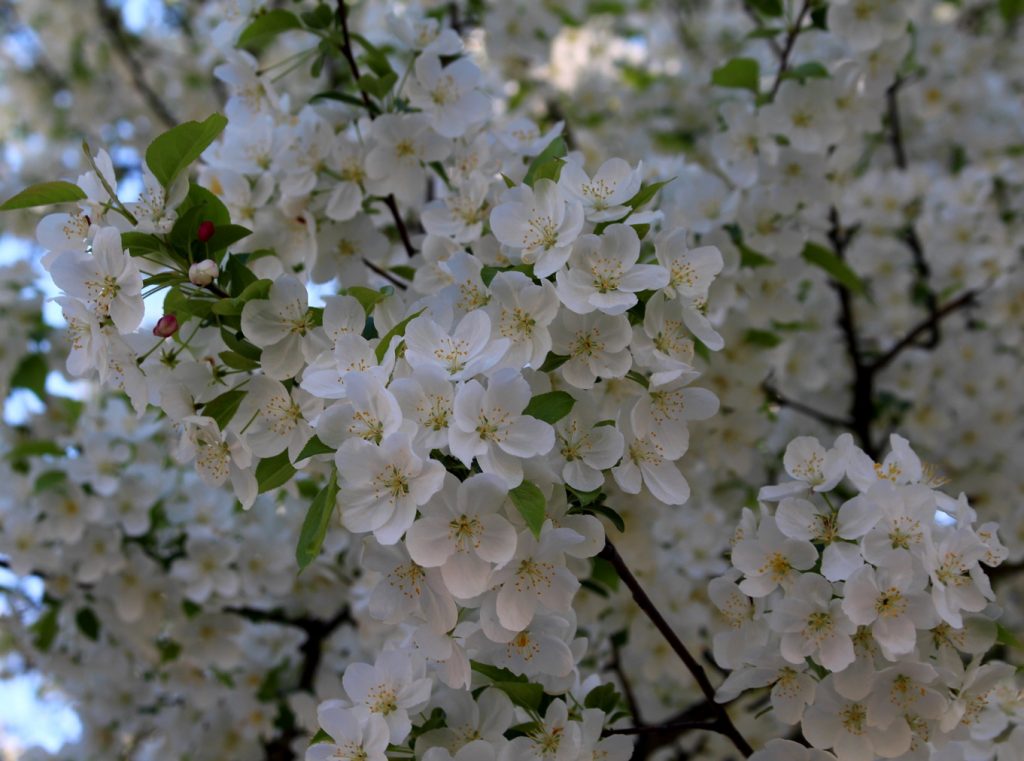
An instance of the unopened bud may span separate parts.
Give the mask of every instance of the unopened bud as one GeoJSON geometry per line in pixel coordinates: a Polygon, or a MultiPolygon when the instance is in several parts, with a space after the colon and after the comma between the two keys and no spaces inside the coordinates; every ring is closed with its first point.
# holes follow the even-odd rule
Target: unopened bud
{"type": "Polygon", "coordinates": [[[219,269],[216,263],[212,259],[207,259],[191,265],[189,271],[189,279],[195,285],[203,287],[209,285],[219,274],[219,269]]]}
{"type": "Polygon", "coordinates": [[[158,321],[156,325],[153,329],[153,335],[162,338],[167,338],[175,334],[179,328],[179,324],[175,315],[170,313],[162,316],[158,321]]]}
{"type": "Polygon", "coordinates": [[[200,223],[197,233],[197,239],[201,242],[207,242],[212,238],[215,232],[215,227],[213,223],[207,220],[200,223]]]}

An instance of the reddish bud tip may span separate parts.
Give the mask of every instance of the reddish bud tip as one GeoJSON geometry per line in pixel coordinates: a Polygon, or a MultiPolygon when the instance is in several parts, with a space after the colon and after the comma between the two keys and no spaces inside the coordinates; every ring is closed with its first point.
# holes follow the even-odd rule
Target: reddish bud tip
{"type": "Polygon", "coordinates": [[[162,338],[167,338],[175,334],[179,328],[179,324],[174,314],[164,314],[158,321],[153,330],[153,335],[162,338]]]}
{"type": "Polygon", "coordinates": [[[200,223],[197,233],[197,239],[201,242],[207,242],[212,238],[215,232],[215,227],[213,223],[207,220],[200,223]]]}

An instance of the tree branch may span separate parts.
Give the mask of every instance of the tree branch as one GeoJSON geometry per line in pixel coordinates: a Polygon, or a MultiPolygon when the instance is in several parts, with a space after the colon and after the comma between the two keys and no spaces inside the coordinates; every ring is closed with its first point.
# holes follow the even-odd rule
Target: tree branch
{"type": "Polygon", "coordinates": [[[977,291],[972,289],[965,292],[961,296],[938,309],[926,319],[916,325],[885,353],[876,359],[868,368],[873,374],[881,371],[895,360],[900,353],[913,344],[919,335],[933,329],[935,325],[947,316],[974,303],[977,296],[977,291]]]}
{"type": "Polygon", "coordinates": [[[767,396],[778,405],[786,407],[833,427],[846,428],[852,427],[852,420],[845,418],[841,418],[819,410],[810,406],[784,396],[766,380],[762,383],[762,389],[767,396]]]}
{"type": "Polygon", "coordinates": [[[788,69],[789,59],[795,45],[796,40],[800,33],[803,22],[811,6],[810,0],[805,0],[794,22],[793,26],[789,28],[787,36],[779,57],[779,67],[773,84],[768,96],[769,101],[774,99],[783,80],[783,76],[788,69]]]}
{"type": "Polygon", "coordinates": [[[725,735],[745,757],[749,757],[754,751],[735,726],[725,708],[715,701],[715,691],[704,669],[689,651],[648,596],[611,541],[606,539],[606,544],[598,555],[613,565],[620,578],[630,591],[637,605],[655,626],[690,672],[697,683],[715,717],[707,728],[725,735]]]}

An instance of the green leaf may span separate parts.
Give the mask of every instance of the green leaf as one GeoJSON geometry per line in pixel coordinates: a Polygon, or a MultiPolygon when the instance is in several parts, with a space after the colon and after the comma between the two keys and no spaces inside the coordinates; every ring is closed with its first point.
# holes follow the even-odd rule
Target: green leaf
{"type": "Polygon", "coordinates": [[[379,77],[372,74],[363,74],[359,79],[357,84],[360,89],[374,96],[379,100],[383,99],[387,95],[398,80],[398,76],[394,71],[389,71],[379,77]]]}
{"type": "Polygon", "coordinates": [[[310,746],[321,743],[325,743],[336,744],[333,738],[321,728],[313,736],[310,741],[310,746]]]}
{"type": "Polygon", "coordinates": [[[156,646],[160,655],[160,663],[162,664],[174,661],[181,653],[182,647],[179,643],[172,640],[164,640],[157,641],[156,646]]]}
{"type": "Polygon", "coordinates": [[[336,504],[338,490],[337,479],[337,471],[332,469],[329,481],[313,500],[303,522],[296,551],[296,558],[300,571],[316,558],[319,554],[331,520],[336,504]]]}
{"type": "Polygon", "coordinates": [[[237,47],[263,46],[278,35],[289,30],[301,29],[302,25],[298,17],[293,13],[280,9],[276,9],[259,16],[244,29],[239,37],[237,47]]]}
{"type": "Polygon", "coordinates": [[[548,373],[552,372],[570,359],[568,355],[560,355],[553,352],[549,352],[541,366],[538,370],[539,372],[548,373]]]}
{"type": "Polygon", "coordinates": [[[358,300],[368,315],[372,312],[375,305],[386,298],[387,294],[379,290],[372,289],[362,286],[353,286],[345,289],[344,294],[352,296],[358,300]]]}
{"type": "Polygon", "coordinates": [[[492,665],[473,660],[470,660],[471,669],[495,682],[520,682],[524,683],[528,681],[525,675],[517,675],[505,668],[492,665]]]}
{"type": "Polygon", "coordinates": [[[203,415],[214,419],[222,431],[227,427],[245,396],[245,392],[240,390],[231,390],[225,392],[204,405],[202,411],[203,415]]]}
{"type": "Polygon", "coordinates": [[[520,272],[532,278],[533,276],[533,266],[529,264],[516,265],[500,267],[489,265],[483,267],[480,274],[482,282],[489,287],[495,276],[502,272],[520,272]]]}
{"type": "Polygon", "coordinates": [[[42,456],[50,455],[59,457],[65,455],[65,450],[59,446],[56,442],[44,440],[38,441],[30,441],[21,443],[11,448],[6,455],[7,459],[14,461],[22,460],[29,457],[42,456]]]}
{"type": "Polygon", "coordinates": [[[784,72],[782,76],[783,79],[795,79],[802,82],[811,78],[827,78],[831,75],[822,63],[811,61],[792,68],[784,72]]]}
{"type": "Polygon", "coordinates": [[[248,358],[234,351],[222,351],[218,355],[224,365],[233,369],[246,371],[259,369],[259,362],[248,358]]]}
{"type": "Polygon", "coordinates": [[[619,589],[620,579],[614,566],[608,561],[599,557],[595,557],[591,559],[592,566],[590,578],[608,590],[614,591],[619,589]]]}
{"type": "Polygon", "coordinates": [[[88,638],[94,642],[98,639],[100,628],[100,623],[94,611],[90,608],[86,607],[79,610],[76,615],[75,619],[78,629],[88,638]]]}
{"type": "Polygon", "coordinates": [[[73,183],[62,181],[53,181],[32,185],[13,196],[0,205],[0,211],[6,211],[58,203],[73,202],[87,198],[86,193],[73,183]]]}
{"type": "Polygon", "coordinates": [[[165,252],[165,245],[155,235],[144,233],[130,231],[128,232],[123,232],[121,236],[122,246],[128,250],[131,256],[139,256],[165,252]]]}
{"type": "Polygon", "coordinates": [[[413,267],[405,265],[397,265],[389,268],[391,272],[406,280],[411,281],[414,279],[417,270],[413,267]]]}
{"type": "Polygon", "coordinates": [[[310,457],[320,454],[333,454],[336,450],[323,443],[315,434],[305,445],[294,462],[299,462],[310,457]]]}
{"type": "Polygon", "coordinates": [[[745,0],[747,5],[759,13],[764,16],[773,17],[781,16],[784,10],[782,0],[745,0]]]}
{"type": "Polygon", "coordinates": [[[149,276],[143,279],[142,284],[143,288],[148,288],[152,286],[163,287],[184,282],[185,278],[177,272],[164,272],[149,276]]]}
{"type": "Polygon", "coordinates": [[[577,400],[565,391],[553,391],[533,396],[523,412],[524,415],[528,415],[548,423],[553,424],[568,415],[577,400]]]}
{"type": "Polygon", "coordinates": [[[11,388],[24,388],[30,390],[41,400],[45,400],[46,391],[45,390],[46,380],[49,370],[45,356],[34,352],[22,358],[11,377],[10,384],[11,388]]]}
{"type": "MultiPolygon", "coordinates": [[[[563,137],[558,137],[551,142],[531,163],[522,183],[532,187],[539,169],[546,164],[567,155],[567,146],[563,137]]],[[[557,168],[560,172],[560,163],[557,168]]]]}
{"type": "Polygon", "coordinates": [[[1015,22],[1020,16],[1024,15],[1024,0],[998,0],[998,5],[999,11],[1006,23],[1011,24],[1015,22]]]}
{"type": "Polygon", "coordinates": [[[255,473],[258,485],[258,493],[264,493],[270,490],[285,485],[292,477],[296,471],[289,458],[287,450],[286,450],[270,458],[263,459],[258,463],[255,473]]]}
{"type": "Polygon", "coordinates": [[[579,508],[575,508],[569,512],[587,514],[598,516],[602,516],[608,519],[620,533],[625,533],[625,525],[624,520],[619,513],[609,506],[602,504],[588,504],[579,508]]]}
{"type": "Polygon", "coordinates": [[[232,352],[236,353],[249,360],[257,361],[261,358],[262,350],[240,337],[241,333],[236,333],[222,327],[221,330],[221,337],[232,352]]]}
{"type": "Polygon", "coordinates": [[[584,707],[590,709],[594,708],[602,710],[606,714],[612,713],[620,703],[620,696],[614,685],[610,683],[605,683],[591,690],[586,696],[584,702],[584,707]]]}
{"type": "MultiPolygon", "coordinates": [[[[564,486],[568,492],[575,497],[581,507],[585,507],[593,503],[599,498],[603,496],[602,488],[598,488],[590,491],[580,491],[568,485],[564,486]]],[[[614,425],[614,420],[611,424],[614,425]]]]}
{"type": "Polygon", "coordinates": [[[537,486],[531,482],[524,480],[520,485],[509,491],[509,497],[521,515],[535,537],[539,537],[541,530],[546,518],[546,502],[543,494],[537,486]]]}
{"type": "Polygon", "coordinates": [[[202,122],[189,121],[175,127],[157,137],[148,147],[145,155],[146,163],[158,181],[165,187],[170,186],[178,175],[197,159],[202,153],[217,137],[227,124],[227,119],[219,113],[215,113],[202,122]]]}
{"type": "Polygon", "coordinates": [[[1024,651],[1024,647],[1014,633],[1001,623],[996,622],[996,642],[1010,648],[1024,651]]]}
{"type": "Polygon", "coordinates": [[[850,291],[861,296],[867,292],[864,283],[845,261],[841,259],[832,251],[818,244],[807,242],[801,256],[809,263],[821,268],[834,280],[850,291]]]}
{"type": "Polygon", "coordinates": [[[375,349],[375,355],[378,362],[382,362],[393,339],[397,336],[403,336],[408,323],[424,312],[424,308],[405,318],[397,324],[382,337],[375,349]]]}
{"type": "Polygon", "coordinates": [[[544,694],[543,687],[538,684],[522,682],[496,682],[492,685],[506,693],[513,703],[533,712],[539,711],[544,694]]]}
{"type": "Polygon", "coordinates": [[[763,266],[769,266],[773,264],[773,260],[766,256],[748,247],[744,244],[740,243],[738,246],[741,255],[740,266],[744,268],[755,268],[763,266]]]}
{"type": "Polygon", "coordinates": [[[783,341],[778,335],[770,331],[751,328],[746,331],[744,335],[744,340],[746,343],[767,348],[773,348],[779,345],[783,341]]]}
{"type": "Polygon", "coordinates": [[[726,88],[734,88],[747,89],[756,94],[759,90],[760,71],[758,62],[754,59],[746,58],[735,58],[713,71],[711,80],[713,85],[726,88]]]}
{"type": "Polygon", "coordinates": [[[35,648],[43,652],[48,652],[52,645],[58,632],[58,619],[59,605],[51,605],[43,615],[29,627],[29,631],[33,634],[33,644],[35,648]]]}
{"type": "Polygon", "coordinates": [[[252,231],[240,225],[230,224],[225,225],[216,225],[213,236],[205,244],[206,248],[201,244],[197,244],[197,250],[201,250],[205,252],[207,249],[212,254],[222,251],[231,245],[251,235],[252,231]]]}
{"type": "Polygon", "coordinates": [[[311,11],[306,11],[301,14],[302,21],[309,27],[315,29],[323,29],[329,27],[334,19],[334,13],[330,7],[324,3],[320,3],[311,11]]]}
{"type": "Polygon", "coordinates": [[[675,178],[674,177],[667,180],[654,183],[643,187],[631,198],[624,204],[634,210],[635,210],[652,200],[661,188],[672,182],[675,178]]]}
{"type": "Polygon", "coordinates": [[[33,493],[37,494],[50,489],[56,488],[66,482],[68,476],[64,471],[50,470],[39,475],[36,479],[33,486],[33,493]]]}

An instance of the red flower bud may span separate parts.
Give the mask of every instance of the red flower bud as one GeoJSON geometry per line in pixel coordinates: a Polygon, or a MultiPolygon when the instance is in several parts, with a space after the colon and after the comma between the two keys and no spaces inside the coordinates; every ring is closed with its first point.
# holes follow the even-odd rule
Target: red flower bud
{"type": "Polygon", "coordinates": [[[175,334],[179,328],[179,324],[175,315],[170,313],[162,316],[158,321],[153,330],[153,335],[162,338],[167,338],[175,334]]]}
{"type": "Polygon", "coordinates": [[[215,227],[213,223],[207,220],[200,223],[197,233],[197,239],[201,242],[207,242],[212,238],[215,232],[215,227]]]}

